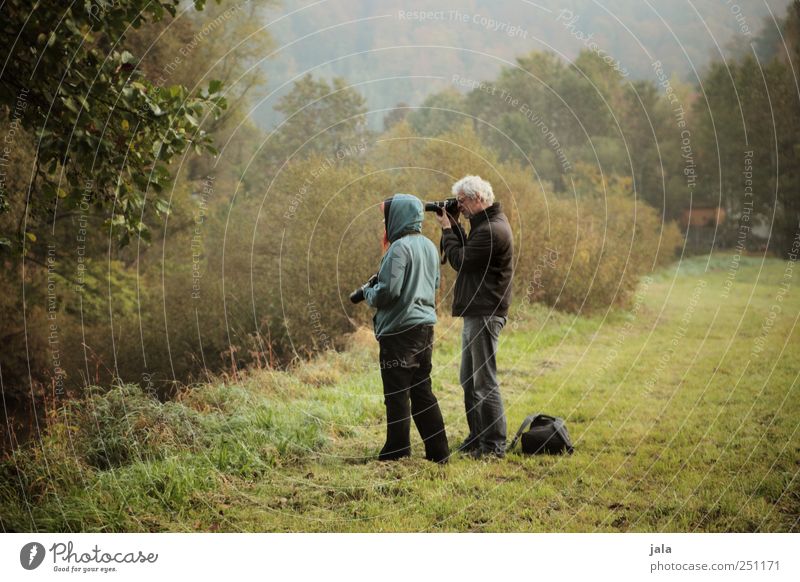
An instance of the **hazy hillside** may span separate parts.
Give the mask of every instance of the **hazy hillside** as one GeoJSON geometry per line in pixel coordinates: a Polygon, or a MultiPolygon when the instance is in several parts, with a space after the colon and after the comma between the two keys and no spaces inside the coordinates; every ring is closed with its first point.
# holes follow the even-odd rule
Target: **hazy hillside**
{"type": "MultiPolygon", "coordinates": [[[[425,96],[452,85],[455,74],[461,79],[485,79],[494,78],[500,67],[533,50],[553,50],[569,60],[594,41],[597,50],[614,59],[631,78],[655,79],[651,63],[660,59],[666,71],[694,83],[698,79],[693,70],[701,71],[710,60],[730,52],[733,46],[744,47],[761,31],[764,18],[783,18],[789,0],[738,3],[726,0],[705,0],[665,2],[634,0],[540,0],[533,2],[526,0],[444,0],[434,3],[417,0],[334,0],[319,2],[284,0],[280,7],[270,12],[269,30],[278,41],[274,57],[263,64],[269,80],[268,90],[253,115],[265,126],[277,118],[272,106],[296,76],[308,71],[321,76],[343,76],[367,96],[370,109],[388,108],[401,101],[417,106],[425,96]]],[[[385,112],[376,112],[370,123],[378,126],[385,112]]]]}

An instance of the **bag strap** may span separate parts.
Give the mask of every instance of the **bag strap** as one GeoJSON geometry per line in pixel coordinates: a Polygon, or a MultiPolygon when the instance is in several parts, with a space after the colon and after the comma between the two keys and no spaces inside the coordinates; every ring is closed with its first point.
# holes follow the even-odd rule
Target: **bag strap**
{"type": "Polygon", "coordinates": [[[542,413],[536,413],[531,415],[530,415],[525,418],[516,434],[508,448],[509,451],[513,449],[519,439],[528,426],[530,424],[538,417],[542,415],[542,413]]]}
{"type": "Polygon", "coordinates": [[[569,436],[565,425],[563,422],[564,421],[556,423],[555,428],[557,432],[561,437],[569,454],[573,454],[574,450],[571,440],[569,436]]]}

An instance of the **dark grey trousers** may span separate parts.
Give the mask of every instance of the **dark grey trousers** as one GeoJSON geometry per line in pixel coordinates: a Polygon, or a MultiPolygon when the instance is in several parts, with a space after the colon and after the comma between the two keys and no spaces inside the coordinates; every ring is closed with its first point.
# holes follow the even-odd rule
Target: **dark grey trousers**
{"type": "Polygon", "coordinates": [[[477,445],[482,453],[504,455],[506,443],[506,421],[497,378],[496,353],[499,335],[507,320],[506,316],[492,316],[465,316],[462,337],[462,355],[460,373],[460,382],[463,388],[467,420],[469,428],[468,441],[477,445]]]}

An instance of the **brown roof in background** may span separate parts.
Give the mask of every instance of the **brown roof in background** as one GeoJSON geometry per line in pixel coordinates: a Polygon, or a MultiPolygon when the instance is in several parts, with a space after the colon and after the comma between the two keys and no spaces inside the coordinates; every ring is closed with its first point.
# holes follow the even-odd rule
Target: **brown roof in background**
{"type": "Polygon", "coordinates": [[[680,224],[685,229],[690,225],[694,227],[714,227],[725,222],[726,214],[725,210],[720,207],[713,206],[711,207],[698,207],[688,208],[683,211],[680,218],[680,224]]]}

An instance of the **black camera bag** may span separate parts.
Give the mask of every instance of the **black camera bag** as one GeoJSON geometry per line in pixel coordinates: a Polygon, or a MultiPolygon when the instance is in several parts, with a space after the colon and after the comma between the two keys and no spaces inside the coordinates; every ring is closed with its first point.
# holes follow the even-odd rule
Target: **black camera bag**
{"type": "Polygon", "coordinates": [[[540,413],[536,413],[525,418],[510,445],[508,450],[512,449],[521,438],[522,453],[527,454],[558,454],[565,452],[572,454],[574,450],[570,437],[563,419],[550,416],[540,413]]]}

